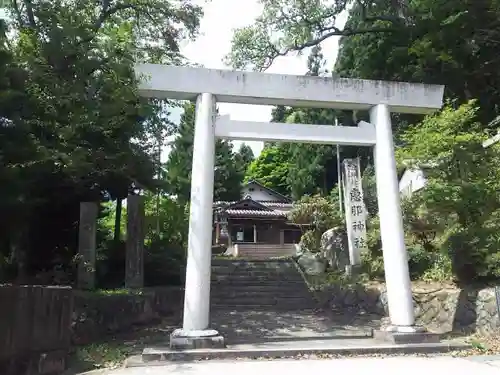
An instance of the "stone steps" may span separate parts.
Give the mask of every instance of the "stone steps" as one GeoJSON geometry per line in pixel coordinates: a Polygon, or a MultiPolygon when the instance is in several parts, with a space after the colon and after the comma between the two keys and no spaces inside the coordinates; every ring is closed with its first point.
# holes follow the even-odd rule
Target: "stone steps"
{"type": "Polygon", "coordinates": [[[299,311],[308,310],[312,307],[305,304],[295,304],[271,303],[254,305],[250,304],[245,304],[237,303],[228,305],[224,303],[214,303],[210,305],[210,310],[214,312],[219,311],[235,311],[239,312],[256,311],[278,311],[282,312],[299,311]]]}
{"type": "Polygon", "coordinates": [[[267,269],[258,270],[252,269],[248,270],[236,269],[234,271],[226,270],[212,270],[212,274],[221,275],[245,275],[258,276],[271,275],[275,276],[294,275],[296,274],[295,270],[277,270],[273,269],[265,270],[267,269]]]}
{"type": "Polygon", "coordinates": [[[266,295],[254,295],[250,296],[242,295],[236,296],[218,295],[213,295],[212,301],[219,302],[219,301],[226,302],[229,304],[235,303],[236,304],[252,304],[256,305],[261,304],[271,303],[275,304],[279,302],[286,302],[288,303],[298,301],[296,302],[310,301],[309,295],[289,296],[275,296],[268,294],[266,295]]]}
{"type": "Polygon", "coordinates": [[[227,259],[218,259],[220,260],[212,259],[211,265],[215,266],[219,266],[223,267],[230,266],[256,267],[263,267],[261,268],[268,267],[266,268],[273,267],[288,267],[290,259],[266,260],[246,260],[239,258],[231,258],[227,259]]]}
{"type": "Polygon", "coordinates": [[[284,270],[280,269],[278,270],[273,268],[267,269],[247,269],[235,268],[234,270],[230,269],[212,269],[212,274],[225,275],[223,274],[230,275],[253,275],[257,276],[262,275],[284,275],[295,274],[294,270],[284,270]]]}
{"type": "Polygon", "coordinates": [[[281,288],[278,286],[270,286],[266,288],[256,285],[245,287],[237,286],[225,285],[223,286],[216,287],[211,291],[211,295],[215,295],[220,294],[231,296],[232,295],[244,295],[249,297],[269,294],[270,295],[282,295],[286,296],[291,295],[305,295],[309,296],[311,294],[307,288],[295,288],[289,287],[285,288],[281,288]]]}
{"type": "Polygon", "coordinates": [[[265,284],[257,282],[247,283],[249,284],[241,283],[230,283],[226,282],[222,283],[217,283],[211,282],[211,291],[214,292],[219,289],[224,290],[236,290],[241,293],[245,293],[245,290],[252,291],[261,290],[280,291],[288,293],[292,293],[302,291],[308,291],[307,287],[298,283],[291,283],[287,282],[286,285],[281,288],[277,287],[277,283],[269,283],[265,284]],[[245,289],[246,286],[249,289],[245,289]]]}
{"type": "Polygon", "coordinates": [[[255,281],[264,282],[289,282],[287,281],[294,282],[299,282],[303,283],[304,281],[301,276],[279,276],[281,277],[273,276],[255,276],[243,275],[239,276],[225,275],[223,276],[215,275],[210,278],[211,281],[237,282],[243,283],[255,281]]]}
{"type": "Polygon", "coordinates": [[[307,309],[315,309],[316,303],[292,260],[264,261],[222,260],[217,260],[212,268],[211,283],[211,309],[220,310],[230,310],[251,311],[266,310],[295,311],[307,309]]]}
{"type": "MultiPolygon", "coordinates": [[[[373,356],[416,355],[434,355],[458,351],[471,350],[471,345],[459,340],[447,340],[440,343],[429,343],[400,345],[382,342],[371,338],[355,338],[346,340],[338,339],[328,339],[320,338],[315,340],[288,342],[271,342],[255,344],[241,344],[231,345],[227,348],[215,349],[172,350],[167,347],[157,347],[145,348],[141,356],[130,357],[125,364],[125,367],[163,366],[167,363],[178,363],[208,360],[216,360],[235,361],[243,359],[253,359],[257,358],[276,359],[303,359],[309,357],[320,357],[324,355],[346,357],[373,355],[373,356]]],[[[371,371],[377,372],[376,368],[371,371]]]]}

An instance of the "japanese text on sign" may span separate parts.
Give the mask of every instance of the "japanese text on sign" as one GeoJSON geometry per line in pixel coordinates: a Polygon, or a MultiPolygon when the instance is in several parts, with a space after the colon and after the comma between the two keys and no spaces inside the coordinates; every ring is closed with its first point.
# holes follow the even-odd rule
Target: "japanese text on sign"
{"type": "Polygon", "coordinates": [[[346,219],[350,258],[353,265],[359,263],[360,254],[367,249],[366,236],[366,210],[363,200],[362,183],[360,173],[359,158],[354,159],[346,159],[343,161],[344,167],[344,194],[346,219]]]}

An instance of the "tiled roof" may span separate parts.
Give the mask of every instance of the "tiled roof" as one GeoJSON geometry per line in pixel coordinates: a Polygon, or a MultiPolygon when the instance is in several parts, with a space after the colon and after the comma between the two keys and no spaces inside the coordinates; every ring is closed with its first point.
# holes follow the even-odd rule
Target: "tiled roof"
{"type": "Polygon", "coordinates": [[[214,203],[214,207],[230,216],[249,217],[265,217],[286,218],[289,211],[293,208],[293,204],[281,201],[254,201],[256,205],[260,205],[263,209],[247,208],[229,208],[233,205],[243,201],[218,201],[214,203]],[[266,210],[266,208],[270,210],[266,210]]]}
{"type": "MultiPolygon", "coordinates": [[[[258,203],[267,207],[293,208],[293,203],[288,203],[277,201],[255,201],[258,203]]],[[[234,202],[226,201],[216,201],[215,203],[214,201],[214,206],[228,206],[234,204],[239,202],[237,201],[232,201],[234,202]]]]}
{"type": "Polygon", "coordinates": [[[288,208],[292,208],[293,206],[293,204],[292,203],[288,203],[273,201],[259,201],[257,202],[267,207],[275,207],[288,208]]]}
{"type": "Polygon", "coordinates": [[[275,210],[271,211],[257,210],[253,210],[233,209],[229,209],[225,211],[228,215],[235,216],[258,217],[281,217],[285,218],[286,216],[286,212],[275,210]]]}

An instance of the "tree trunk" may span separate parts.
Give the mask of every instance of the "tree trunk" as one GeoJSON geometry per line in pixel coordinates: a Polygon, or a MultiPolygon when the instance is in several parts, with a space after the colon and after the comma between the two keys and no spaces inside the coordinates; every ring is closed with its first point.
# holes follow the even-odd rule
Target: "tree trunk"
{"type": "Polygon", "coordinates": [[[114,234],[113,238],[115,242],[119,242],[121,238],[121,227],[122,207],[122,199],[120,196],[117,200],[116,205],[115,219],[114,230],[114,234]]]}

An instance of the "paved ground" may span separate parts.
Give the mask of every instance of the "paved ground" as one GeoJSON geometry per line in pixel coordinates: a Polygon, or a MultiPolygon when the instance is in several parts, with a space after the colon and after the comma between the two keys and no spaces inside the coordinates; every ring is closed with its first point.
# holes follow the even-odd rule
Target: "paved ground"
{"type": "Polygon", "coordinates": [[[273,341],[294,341],[311,340],[332,337],[365,337],[371,334],[371,329],[380,325],[379,320],[375,317],[365,316],[361,319],[355,315],[330,316],[320,310],[272,311],[215,311],[211,313],[212,327],[220,331],[224,337],[228,345],[247,344],[256,344],[273,341]]]}
{"type": "Polygon", "coordinates": [[[296,266],[292,260],[250,262],[241,260],[217,260],[217,266],[213,268],[212,276],[214,280],[211,287],[211,300],[212,308],[210,314],[211,327],[221,332],[228,346],[244,344],[258,344],[277,341],[300,341],[324,339],[330,337],[365,337],[371,334],[372,329],[381,326],[380,316],[373,316],[346,309],[335,311],[321,309],[296,266]]]}
{"type": "Polygon", "coordinates": [[[158,366],[146,368],[131,368],[102,372],[98,374],[109,375],[160,375],[171,374],[208,375],[228,373],[236,373],[240,375],[274,375],[280,373],[333,373],[340,373],[362,375],[372,374],[376,371],[385,375],[399,375],[409,372],[435,374],[469,375],[473,373],[484,375],[498,375],[500,371],[500,361],[498,357],[493,357],[489,360],[485,359],[480,360],[448,357],[402,357],[380,358],[356,358],[313,360],[308,359],[298,360],[250,361],[214,361],[172,364],[164,366],[158,366]]]}

